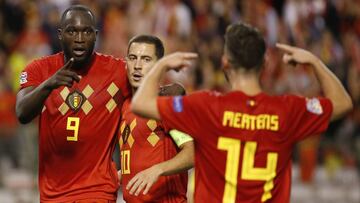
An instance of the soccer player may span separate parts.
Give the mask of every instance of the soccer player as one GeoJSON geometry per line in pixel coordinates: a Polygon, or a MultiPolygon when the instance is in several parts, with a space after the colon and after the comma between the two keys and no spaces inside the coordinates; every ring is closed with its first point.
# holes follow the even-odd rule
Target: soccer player
{"type": "Polygon", "coordinates": [[[74,5],[65,10],[62,15],[58,36],[62,46],[63,52],[36,60],[29,64],[21,74],[20,82],[21,88],[17,95],[16,112],[19,120],[23,123],[28,123],[38,115],[40,116],[39,127],[39,185],[41,202],[97,202],[116,202],[118,183],[116,167],[112,161],[112,155],[116,142],[117,133],[120,122],[120,112],[123,102],[130,92],[126,75],[125,62],[121,60],[94,52],[94,47],[97,34],[95,27],[95,18],[92,12],[86,7],[79,5],[74,5]]]}
{"type": "Polygon", "coordinates": [[[188,67],[197,54],[192,53],[175,53],[165,57],[158,62],[145,78],[134,97],[131,109],[137,114],[162,121],[165,127],[178,129],[193,136],[195,144],[195,202],[221,202],[225,203],[264,202],[287,203],[290,198],[291,176],[291,157],[295,143],[311,135],[319,134],[325,131],[330,120],[338,118],[352,108],[351,99],[337,78],[316,56],[306,50],[282,44],[277,44],[278,49],[284,51],[283,62],[293,64],[305,64],[313,69],[320,84],[325,97],[306,98],[292,95],[270,96],[263,92],[260,85],[259,76],[265,60],[264,56],[266,48],[262,35],[254,28],[245,24],[231,24],[226,30],[224,52],[222,60],[223,70],[231,85],[232,91],[225,94],[204,91],[195,93],[188,96],[162,97],[158,99],[156,85],[166,70],[188,67]]]}
{"type": "MultiPolygon", "coordinates": [[[[174,142],[161,123],[151,119],[146,119],[131,113],[130,108],[131,102],[128,98],[124,103],[122,110],[120,145],[121,155],[121,178],[124,200],[129,203],[152,202],[177,203],[186,202],[187,182],[187,170],[193,166],[194,148],[192,138],[177,131],[169,131],[174,140],[174,142]]],[[[143,78],[151,69],[157,60],[164,56],[164,49],[163,44],[159,38],[149,35],[140,35],[132,38],[129,42],[126,60],[127,66],[127,73],[133,94],[136,92],[143,78]]],[[[181,95],[186,93],[183,87],[177,84],[163,86],[160,90],[160,95],[181,95]]]]}

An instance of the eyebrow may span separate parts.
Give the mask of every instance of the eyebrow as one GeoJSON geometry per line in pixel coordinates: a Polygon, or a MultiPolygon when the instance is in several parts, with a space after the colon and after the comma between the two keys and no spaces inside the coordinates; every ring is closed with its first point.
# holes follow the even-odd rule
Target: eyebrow
{"type": "MultiPolygon", "coordinates": [[[[148,55],[140,55],[141,59],[142,58],[146,57],[153,58],[152,56],[148,55]]],[[[128,54],[128,56],[133,56],[138,57],[138,55],[134,54],[128,54]]]]}
{"type": "Polygon", "coordinates": [[[94,26],[87,26],[73,25],[66,25],[68,26],[64,27],[64,29],[73,29],[80,30],[84,30],[89,29],[94,30],[96,29],[92,27],[94,26]]]}
{"type": "Polygon", "coordinates": [[[83,31],[88,31],[90,30],[95,32],[97,30],[91,26],[78,26],[70,25],[65,27],[62,29],[66,31],[68,30],[83,31]]]}

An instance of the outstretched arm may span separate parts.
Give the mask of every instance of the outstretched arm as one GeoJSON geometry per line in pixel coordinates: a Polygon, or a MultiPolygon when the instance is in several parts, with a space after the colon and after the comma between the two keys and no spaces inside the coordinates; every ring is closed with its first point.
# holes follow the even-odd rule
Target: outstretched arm
{"type": "Polygon", "coordinates": [[[160,119],[160,115],[157,106],[158,85],[165,72],[172,69],[177,70],[187,67],[191,66],[191,60],[197,58],[197,54],[188,52],[177,52],[166,56],[159,60],[145,77],[139,88],[136,92],[132,100],[131,109],[134,113],[146,118],[150,118],[158,120],[160,119]]]}
{"type": "Polygon", "coordinates": [[[138,196],[143,189],[143,195],[147,194],[153,184],[157,181],[160,176],[176,174],[189,169],[193,167],[194,163],[194,145],[193,140],[185,143],[180,146],[181,151],[175,156],[171,159],[160,163],[155,165],[136,174],[129,182],[126,187],[127,190],[131,190],[128,192],[133,195],[138,196]]]}
{"type": "Polygon", "coordinates": [[[353,105],[350,97],[343,86],[339,80],[326,66],[322,61],[310,52],[299,48],[283,44],[276,44],[277,47],[285,52],[282,60],[286,63],[294,63],[309,64],[313,66],[315,74],[320,84],[321,88],[324,93],[325,97],[331,100],[333,107],[333,112],[331,117],[331,121],[337,119],[347,112],[352,109],[353,105]]]}
{"type": "Polygon", "coordinates": [[[16,106],[16,114],[20,122],[24,124],[29,122],[37,116],[41,111],[43,107],[44,103],[46,99],[52,91],[60,86],[67,86],[71,87],[74,81],[79,82],[80,78],[76,73],[70,70],[72,64],[74,59],[70,59],[63,67],[52,76],[36,87],[33,86],[27,87],[19,91],[17,95],[16,106]]]}

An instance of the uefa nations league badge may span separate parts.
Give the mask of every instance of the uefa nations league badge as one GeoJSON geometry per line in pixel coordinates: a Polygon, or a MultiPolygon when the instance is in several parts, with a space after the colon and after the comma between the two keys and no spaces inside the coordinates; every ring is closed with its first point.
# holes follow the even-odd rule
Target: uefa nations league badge
{"type": "Polygon", "coordinates": [[[82,93],[77,90],[75,90],[67,96],[66,100],[66,104],[75,112],[76,112],[80,109],[82,105],[85,101],[85,97],[82,93]]]}

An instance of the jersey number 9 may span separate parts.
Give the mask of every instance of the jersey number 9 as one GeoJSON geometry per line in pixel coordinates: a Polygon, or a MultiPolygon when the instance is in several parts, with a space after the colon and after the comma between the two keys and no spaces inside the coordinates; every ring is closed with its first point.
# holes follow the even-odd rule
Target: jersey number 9
{"type": "Polygon", "coordinates": [[[79,127],[80,119],[77,117],[68,117],[67,120],[67,125],[66,129],[70,131],[73,131],[73,135],[71,136],[67,136],[67,141],[78,141],[78,137],[79,127]]]}

